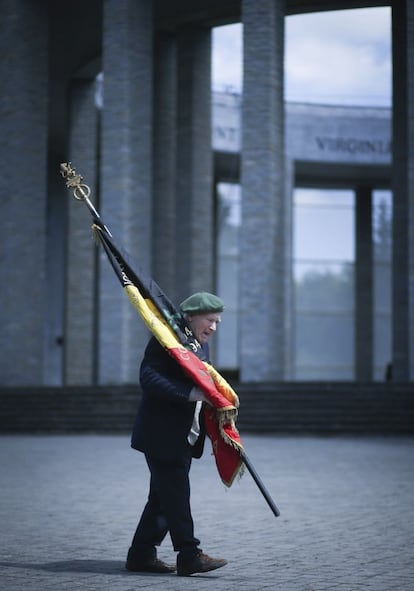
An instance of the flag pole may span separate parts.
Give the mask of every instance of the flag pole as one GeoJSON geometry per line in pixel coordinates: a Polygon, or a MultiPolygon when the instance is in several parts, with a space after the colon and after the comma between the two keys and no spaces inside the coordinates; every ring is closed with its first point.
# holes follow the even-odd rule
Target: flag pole
{"type": "Polygon", "coordinates": [[[280,514],[280,512],[266,488],[263,483],[248,457],[242,449],[241,452],[241,457],[245,466],[253,478],[256,484],[266,501],[271,510],[277,518],[280,514]]]}

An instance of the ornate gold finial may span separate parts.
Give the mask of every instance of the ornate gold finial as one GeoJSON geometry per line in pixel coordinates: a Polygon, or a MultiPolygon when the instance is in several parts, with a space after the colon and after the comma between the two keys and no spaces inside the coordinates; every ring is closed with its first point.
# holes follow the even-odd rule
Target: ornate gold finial
{"type": "Polygon", "coordinates": [[[73,167],[72,167],[70,162],[60,164],[60,170],[61,176],[65,179],[67,187],[73,190],[73,194],[76,199],[84,202],[88,208],[94,219],[95,223],[105,230],[105,231],[111,238],[112,235],[107,227],[103,223],[98,212],[90,200],[89,197],[91,193],[90,187],[82,182],[83,178],[79,173],[78,175],[73,167]]]}
{"type": "Polygon", "coordinates": [[[82,183],[83,177],[79,174],[77,174],[74,168],[73,169],[69,161],[68,163],[61,163],[60,168],[61,176],[65,179],[67,188],[73,188],[73,194],[76,199],[80,200],[84,200],[89,197],[91,191],[89,186],[82,183]]]}

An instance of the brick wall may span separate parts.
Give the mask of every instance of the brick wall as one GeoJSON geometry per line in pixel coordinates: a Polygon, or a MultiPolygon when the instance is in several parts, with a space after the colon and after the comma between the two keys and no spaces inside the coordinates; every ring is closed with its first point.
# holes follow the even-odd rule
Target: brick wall
{"type": "MultiPolygon", "coordinates": [[[[390,384],[302,383],[257,384],[236,386],[241,402],[237,425],[241,432],[286,433],[315,433],[324,434],[349,433],[372,434],[414,434],[414,384],[390,384]]],[[[130,433],[140,395],[139,386],[44,388],[9,388],[0,390],[0,433],[60,433],[83,432],[106,433],[130,433]]]]}

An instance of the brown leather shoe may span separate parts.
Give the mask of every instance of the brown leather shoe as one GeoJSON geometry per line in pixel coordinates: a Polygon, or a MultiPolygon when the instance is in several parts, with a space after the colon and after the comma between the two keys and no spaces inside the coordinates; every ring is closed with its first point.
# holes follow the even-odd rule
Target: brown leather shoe
{"type": "Polygon", "coordinates": [[[159,574],[165,574],[172,573],[176,571],[176,567],[168,564],[157,558],[151,560],[143,563],[138,562],[134,562],[131,560],[127,560],[126,563],[125,568],[130,571],[135,572],[143,572],[159,574]]]}
{"type": "Polygon", "coordinates": [[[212,558],[200,551],[200,552],[191,559],[185,562],[177,561],[177,576],[189,576],[196,573],[202,573],[211,571],[222,567],[226,565],[227,561],[223,559],[218,559],[212,558]]]}

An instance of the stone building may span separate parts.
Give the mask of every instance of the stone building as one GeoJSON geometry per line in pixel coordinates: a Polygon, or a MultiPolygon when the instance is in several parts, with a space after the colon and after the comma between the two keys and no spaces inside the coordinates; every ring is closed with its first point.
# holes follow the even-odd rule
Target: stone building
{"type": "MultiPolygon", "coordinates": [[[[220,363],[220,348],[228,344],[238,351],[229,362],[243,382],[278,382],[293,379],[294,334],[292,307],[292,194],[295,186],[320,183],[351,186],[355,191],[356,232],[354,341],[355,357],[353,380],[371,381],[374,377],[372,211],[372,191],[379,186],[393,192],[393,258],[390,357],[394,382],[414,381],[414,241],[413,164],[414,4],[408,0],[392,2],[393,42],[393,112],[365,111],[283,104],[284,15],[308,11],[386,5],[387,2],[326,0],[204,0],[195,3],[184,0],[117,0],[61,1],[1,0],[1,171],[1,335],[0,386],[136,383],[138,361],[148,334],[127,301],[102,253],[91,242],[89,213],[70,197],[59,174],[59,163],[70,160],[91,188],[95,203],[119,243],[147,268],[173,301],[180,302],[190,291],[217,289],[216,222],[217,187],[220,182],[240,183],[242,194],[236,297],[228,310],[238,328],[232,343],[218,343],[217,359],[220,363]],[[228,150],[216,124],[212,148],[211,71],[211,27],[230,22],[244,23],[244,90],[239,108],[233,109],[235,147],[228,150]],[[103,93],[97,93],[97,79],[103,86],[103,93]]],[[[216,100],[215,116],[220,117],[219,96],[216,100]]]]}
{"type": "MultiPolygon", "coordinates": [[[[379,208],[383,207],[385,199],[391,203],[391,114],[388,108],[369,108],[287,103],[285,107],[285,167],[287,220],[285,249],[288,269],[288,298],[285,310],[286,332],[284,367],[285,379],[383,380],[391,355],[391,302],[390,292],[391,248],[388,240],[379,245],[374,234],[379,208]],[[317,303],[302,302],[298,280],[308,273],[313,274],[313,290],[318,282],[315,272],[321,268],[339,281],[350,278],[340,289],[346,301],[340,301],[341,293],[326,293],[326,281],[321,276],[317,303]],[[345,248],[327,243],[321,228],[325,221],[333,227],[329,231],[339,243],[346,240],[354,252],[347,255],[353,269],[343,275],[347,262],[337,257],[345,248]],[[300,239],[302,217],[310,235],[302,248],[303,256],[291,246],[300,239]],[[321,247],[335,252],[325,254],[323,260],[315,261],[310,251],[317,252],[321,247]],[[318,197],[309,203],[309,193],[318,197]],[[301,194],[306,204],[300,205],[301,194]]],[[[240,246],[244,229],[241,222],[242,198],[239,183],[242,98],[236,95],[217,93],[213,97],[213,141],[218,198],[216,262],[217,287],[228,305],[225,316],[225,330],[220,330],[216,337],[218,341],[217,361],[222,367],[238,371],[237,341],[240,330],[239,288],[241,267],[240,246]],[[227,222],[219,212],[227,206],[227,222]]],[[[262,272],[261,252],[257,252],[257,273],[262,272]]],[[[386,227],[390,232],[391,214],[386,227]]],[[[302,289],[310,289],[304,282],[302,289]]]]}

